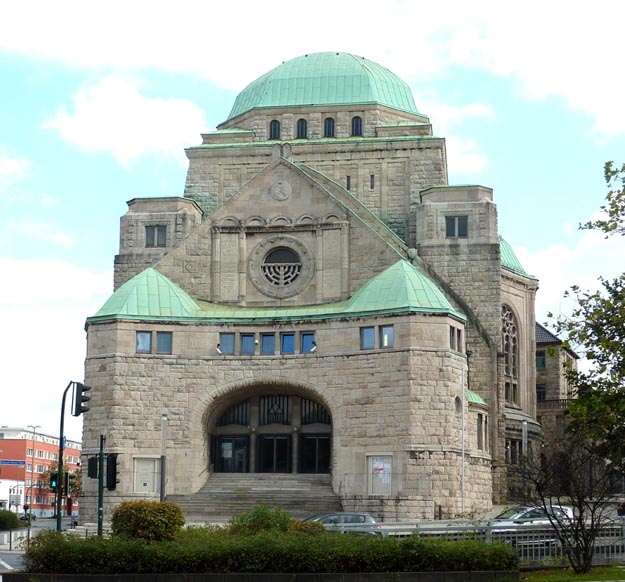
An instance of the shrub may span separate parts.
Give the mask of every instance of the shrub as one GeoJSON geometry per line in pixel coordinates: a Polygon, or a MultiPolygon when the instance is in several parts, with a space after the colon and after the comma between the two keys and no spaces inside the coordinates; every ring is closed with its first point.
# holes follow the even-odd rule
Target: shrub
{"type": "Polygon", "coordinates": [[[19,519],[17,515],[11,511],[5,510],[0,510],[0,530],[6,530],[19,528],[21,524],[19,519]]]}
{"type": "Polygon", "coordinates": [[[320,523],[311,521],[305,522],[293,520],[291,524],[289,525],[288,532],[291,533],[307,535],[324,535],[328,533],[324,526],[320,523]]]}
{"type": "Polygon", "coordinates": [[[228,530],[231,534],[238,535],[252,535],[262,531],[279,531],[286,532],[289,528],[293,521],[289,514],[278,508],[271,509],[265,505],[260,505],[240,515],[232,518],[228,530]]]}
{"type": "Polygon", "coordinates": [[[142,501],[123,502],[115,508],[112,516],[111,527],[113,535],[132,538],[138,538],[147,540],[166,541],[174,540],[179,534],[181,529],[185,522],[182,512],[176,504],[169,502],[142,501]]]}

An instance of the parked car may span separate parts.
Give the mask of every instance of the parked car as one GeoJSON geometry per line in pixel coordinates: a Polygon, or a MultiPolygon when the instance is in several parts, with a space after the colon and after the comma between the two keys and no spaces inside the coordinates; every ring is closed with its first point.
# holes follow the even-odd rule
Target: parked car
{"type": "Polygon", "coordinates": [[[326,513],[313,515],[301,520],[305,522],[314,522],[321,523],[327,529],[332,529],[337,528],[343,533],[353,532],[361,534],[366,534],[381,535],[381,527],[371,515],[364,513],[337,512],[335,513],[326,513]]]}
{"type": "Polygon", "coordinates": [[[573,508],[565,506],[558,506],[550,505],[546,509],[540,506],[518,506],[510,508],[488,521],[488,525],[500,527],[501,526],[505,527],[529,525],[534,525],[538,526],[551,524],[548,513],[557,521],[560,520],[566,522],[574,519],[574,513],[573,508]]]}
{"type": "Polygon", "coordinates": [[[31,521],[36,521],[37,517],[33,514],[31,517],[29,514],[23,514],[19,516],[19,519],[23,521],[28,521],[31,519],[33,520],[31,521]]]}

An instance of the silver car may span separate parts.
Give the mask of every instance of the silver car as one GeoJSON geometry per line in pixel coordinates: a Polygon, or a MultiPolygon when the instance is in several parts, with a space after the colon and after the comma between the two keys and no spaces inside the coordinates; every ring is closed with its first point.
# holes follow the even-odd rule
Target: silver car
{"type": "Polygon", "coordinates": [[[329,513],[312,515],[302,520],[304,522],[314,522],[321,523],[327,529],[337,529],[343,533],[353,532],[363,534],[381,535],[381,527],[370,514],[364,513],[337,512],[335,513],[329,513]]]}
{"type": "Polygon", "coordinates": [[[550,525],[549,513],[555,521],[566,522],[574,519],[574,513],[572,507],[550,505],[545,508],[541,506],[518,506],[510,508],[488,521],[488,525],[499,527],[504,527],[528,525],[550,525]]]}

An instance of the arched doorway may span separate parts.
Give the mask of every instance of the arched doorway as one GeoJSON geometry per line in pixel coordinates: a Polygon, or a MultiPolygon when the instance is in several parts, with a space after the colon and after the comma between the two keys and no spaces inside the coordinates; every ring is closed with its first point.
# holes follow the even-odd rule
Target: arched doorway
{"type": "Polygon", "coordinates": [[[313,399],[293,394],[266,393],[250,395],[235,401],[230,401],[214,411],[209,422],[210,442],[210,470],[219,473],[305,473],[310,474],[329,473],[331,469],[331,446],[332,430],[330,413],[324,405],[313,399]]]}

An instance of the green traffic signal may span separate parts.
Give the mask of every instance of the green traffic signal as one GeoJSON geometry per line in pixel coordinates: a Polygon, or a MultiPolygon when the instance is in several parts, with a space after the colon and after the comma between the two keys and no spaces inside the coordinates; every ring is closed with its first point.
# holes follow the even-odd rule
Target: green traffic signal
{"type": "Polygon", "coordinates": [[[55,472],[50,474],[49,486],[52,491],[56,493],[58,486],[58,473],[55,472]]]}

